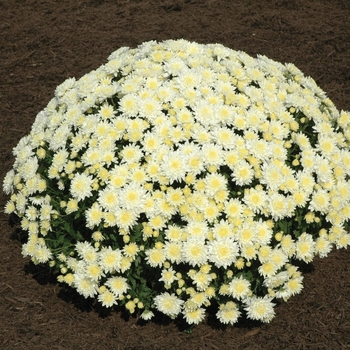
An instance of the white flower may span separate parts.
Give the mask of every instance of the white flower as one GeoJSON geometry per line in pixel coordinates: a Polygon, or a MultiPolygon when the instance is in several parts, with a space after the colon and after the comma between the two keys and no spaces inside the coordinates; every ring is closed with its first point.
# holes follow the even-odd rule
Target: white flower
{"type": "Polygon", "coordinates": [[[284,181],[285,180],[280,167],[273,163],[267,163],[267,162],[262,165],[261,169],[262,171],[262,175],[261,182],[267,185],[269,189],[274,190],[278,190],[281,185],[284,181]]]}
{"type": "Polygon", "coordinates": [[[181,243],[173,242],[166,242],[164,246],[164,252],[167,260],[171,261],[170,262],[179,264],[182,260],[182,245],[181,243]]]}
{"type": "Polygon", "coordinates": [[[194,240],[204,242],[207,237],[208,231],[209,233],[209,228],[206,222],[204,221],[198,221],[192,220],[190,221],[189,221],[185,229],[184,228],[185,231],[188,235],[188,239],[190,240],[194,240]]]}
{"type": "Polygon", "coordinates": [[[120,153],[120,154],[122,157],[123,161],[129,164],[132,163],[138,163],[141,158],[143,154],[143,152],[138,145],[127,145],[126,147],[125,145],[120,153]]]}
{"type": "Polygon", "coordinates": [[[219,145],[211,144],[206,144],[202,146],[202,152],[203,158],[208,165],[210,165],[219,166],[223,164],[224,157],[224,153],[223,149],[219,145]]]}
{"type": "Polygon", "coordinates": [[[84,275],[79,274],[75,273],[77,274],[74,274],[74,286],[77,290],[79,294],[83,295],[86,298],[90,297],[94,297],[97,293],[97,286],[98,286],[97,282],[96,282],[89,278],[84,275]]]}
{"type": "Polygon", "coordinates": [[[21,175],[21,176],[24,180],[28,180],[34,177],[37,171],[39,166],[37,157],[32,157],[28,159],[27,160],[19,169],[18,169],[21,175]]]}
{"type": "Polygon", "coordinates": [[[263,161],[268,159],[271,155],[271,149],[269,143],[263,139],[259,139],[257,138],[247,142],[247,146],[248,150],[252,153],[252,155],[258,159],[263,160],[263,161]]]}
{"type": "Polygon", "coordinates": [[[52,166],[56,167],[59,171],[61,171],[65,165],[66,162],[69,155],[68,151],[64,149],[62,149],[55,153],[55,154],[52,161],[52,166]]]}
{"type": "Polygon", "coordinates": [[[190,308],[191,309],[185,309],[183,312],[185,318],[187,323],[190,324],[198,324],[204,319],[205,315],[205,309],[203,308],[198,308],[194,309],[190,308]]]}
{"type": "Polygon", "coordinates": [[[129,290],[130,288],[127,282],[127,279],[123,277],[109,277],[104,285],[108,286],[115,296],[117,296],[117,297],[127,292],[128,288],[129,290]]]}
{"type": "Polygon", "coordinates": [[[110,214],[112,214],[112,219],[111,226],[117,225],[118,226],[123,229],[128,230],[136,223],[138,216],[139,213],[135,212],[136,211],[131,211],[125,208],[115,208],[114,212],[110,214]]]}
{"type": "Polygon", "coordinates": [[[291,214],[289,210],[287,198],[283,195],[276,192],[273,192],[270,196],[268,200],[268,210],[272,217],[277,220],[285,217],[291,214]]]}
{"type": "Polygon", "coordinates": [[[251,291],[250,288],[250,282],[244,278],[242,277],[237,278],[235,276],[229,284],[229,291],[232,296],[237,299],[242,299],[249,295],[251,291]]]}
{"type": "Polygon", "coordinates": [[[205,243],[200,240],[192,239],[190,239],[183,243],[183,255],[184,261],[188,263],[193,266],[199,265],[197,266],[199,266],[207,262],[208,258],[208,248],[205,244],[205,243]]]}
{"type": "Polygon", "coordinates": [[[217,173],[211,173],[205,177],[206,188],[205,190],[208,195],[209,196],[213,196],[218,192],[224,190],[226,190],[227,186],[227,182],[226,178],[222,175],[217,173]]]}
{"type": "Polygon", "coordinates": [[[98,203],[94,203],[86,212],[85,214],[86,216],[87,227],[92,228],[95,226],[98,226],[103,218],[103,213],[102,209],[99,205],[98,203]]]}
{"type": "Polygon", "coordinates": [[[246,305],[245,309],[249,318],[254,320],[258,320],[267,323],[271,321],[274,316],[275,312],[274,311],[274,303],[272,303],[272,299],[268,297],[261,298],[259,297],[252,297],[250,298],[245,300],[246,305]]]}
{"type": "Polygon", "coordinates": [[[116,297],[115,294],[107,290],[98,295],[98,300],[102,305],[103,306],[108,307],[112,307],[113,305],[117,305],[116,297]]]}
{"type": "Polygon", "coordinates": [[[119,191],[108,186],[104,189],[99,191],[99,195],[98,200],[99,204],[105,209],[113,211],[119,204],[120,194],[119,196],[119,191]]]}
{"type": "Polygon", "coordinates": [[[164,262],[166,258],[166,256],[163,250],[161,249],[154,248],[146,250],[146,260],[149,265],[153,267],[161,267],[164,262]]]}
{"type": "Polygon", "coordinates": [[[239,160],[235,166],[232,176],[237,185],[241,186],[245,185],[249,185],[253,179],[254,175],[254,172],[252,167],[248,162],[244,160],[239,160]]]}
{"type": "Polygon", "coordinates": [[[196,272],[193,276],[189,276],[193,279],[193,282],[196,286],[199,291],[205,291],[208,287],[213,278],[211,274],[209,273],[205,273],[201,271],[196,272]]]}
{"type": "Polygon", "coordinates": [[[187,158],[182,152],[176,151],[174,152],[170,152],[164,155],[163,159],[160,165],[161,174],[169,179],[170,183],[172,183],[175,181],[179,181],[184,180],[187,168],[186,164],[187,158]]]}
{"type": "Polygon", "coordinates": [[[90,243],[91,242],[84,241],[86,242],[77,242],[75,248],[79,256],[84,260],[89,263],[92,263],[96,261],[98,256],[97,251],[97,249],[93,247],[90,243]]]}
{"type": "Polygon", "coordinates": [[[184,302],[180,299],[174,294],[170,294],[166,292],[156,296],[154,299],[155,307],[156,305],[157,310],[173,318],[174,318],[181,312],[182,308],[182,306],[184,302]]]}
{"type": "Polygon", "coordinates": [[[122,254],[120,250],[118,249],[112,249],[110,246],[103,249],[99,252],[99,263],[102,268],[104,272],[108,272],[119,271],[119,270],[121,266],[122,254]]]}
{"type": "Polygon", "coordinates": [[[304,233],[302,234],[301,234],[296,243],[296,256],[297,258],[306,262],[310,262],[312,259],[315,253],[315,243],[310,234],[304,233]]]}
{"type": "Polygon", "coordinates": [[[175,274],[175,272],[171,266],[169,269],[163,269],[161,273],[161,277],[159,280],[159,281],[163,281],[165,285],[170,285],[175,281],[178,279],[175,274]]]}
{"type": "Polygon", "coordinates": [[[49,261],[52,257],[52,253],[50,249],[44,245],[40,244],[37,244],[34,252],[32,256],[38,263],[45,263],[49,261]]]}
{"type": "Polygon", "coordinates": [[[251,188],[244,192],[243,202],[248,206],[246,207],[248,207],[256,213],[260,213],[266,207],[268,200],[268,196],[266,192],[262,189],[257,189],[251,188]]]}
{"type": "Polygon", "coordinates": [[[215,240],[209,243],[208,247],[209,251],[209,260],[213,262],[217,267],[222,267],[226,268],[231,265],[235,262],[239,253],[239,248],[237,243],[232,240],[234,239],[226,238],[222,238],[224,239],[215,240]]]}
{"type": "Polygon", "coordinates": [[[231,301],[225,304],[221,304],[219,310],[216,314],[217,317],[221,323],[228,324],[232,324],[232,325],[237,322],[239,317],[240,317],[241,313],[238,308],[236,304],[231,301]]]}
{"type": "Polygon", "coordinates": [[[321,214],[325,214],[330,204],[330,200],[329,195],[326,190],[319,189],[321,190],[315,191],[312,195],[311,200],[309,205],[309,209],[313,211],[317,211],[323,213],[321,214]]]}
{"type": "Polygon", "coordinates": [[[90,197],[92,194],[92,187],[93,179],[91,175],[87,175],[83,173],[79,174],[78,172],[71,181],[70,190],[71,195],[79,201],[83,200],[87,197],[90,197]]]}
{"type": "Polygon", "coordinates": [[[140,316],[143,320],[149,320],[153,318],[154,317],[154,313],[153,312],[149,310],[145,310],[140,316]]]}
{"type": "Polygon", "coordinates": [[[101,277],[103,277],[105,276],[102,269],[101,268],[97,262],[92,262],[94,263],[87,264],[86,267],[86,274],[88,278],[94,281],[97,281],[101,279],[101,277]]]}
{"type": "Polygon", "coordinates": [[[131,184],[124,186],[124,188],[120,191],[119,196],[121,200],[120,203],[121,206],[136,213],[143,211],[144,202],[145,202],[146,193],[144,189],[140,186],[136,184],[131,184]]]}
{"type": "Polygon", "coordinates": [[[7,195],[13,192],[13,185],[15,174],[15,172],[12,168],[11,170],[7,172],[5,177],[3,181],[3,189],[4,191],[7,195]]]}

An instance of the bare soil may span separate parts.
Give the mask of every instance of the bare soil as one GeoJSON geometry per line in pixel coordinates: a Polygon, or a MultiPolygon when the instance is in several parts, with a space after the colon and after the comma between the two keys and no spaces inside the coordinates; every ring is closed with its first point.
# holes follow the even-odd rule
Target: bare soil
{"type": "MultiPolygon", "coordinates": [[[[12,150],[22,136],[28,133],[37,113],[44,108],[53,96],[55,87],[69,77],[79,77],[104,63],[109,54],[121,46],[135,46],[145,41],[183,38],[201,43],[221,43],[233,49],[245,51],[251,55],[263,54],[277,61],[294,63],[307,75],[311,75],[339,109],[350,110],[350,0],[110,0],[0,0],[0,180],[11,169],[13,161],[12,150]]],[[[0,349],[7,349],[243,349],[350,349],[350,250],[333,251],[326,259],[315,259],[312,265],[305,271],[304,290],[287,303],[281,303],[276,309],[276,318],[268,325],[243,322],[239,325],[222,328],[209,322],[198,325],[191,334],[184,333],[173,324],[161,321],[141,324],[133,317],[128,318],[121,312],[106,313],[73,292],[61,287],[45,268],[34,266],[21,255],[21,232],[10,224],[2,209],[8,199],[0,192],[0,349]]]]}

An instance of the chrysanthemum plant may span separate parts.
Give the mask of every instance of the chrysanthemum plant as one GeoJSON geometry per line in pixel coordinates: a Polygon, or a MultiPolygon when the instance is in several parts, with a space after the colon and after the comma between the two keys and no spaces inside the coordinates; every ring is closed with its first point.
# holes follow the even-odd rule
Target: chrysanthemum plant
{"type": "Polygon", "coordinates": [[[347,230],[350,216],[350,113],[343,111],[339,112],[314,81],[291,64],[280,64],[263,56],[251,57],[218,44],[202,45],[182,40],[170,40],[163,42],[147,42],[134,49],[124,47],[111,54],[107,63],[78,80],[68,79],[56,89],[55,96],[37,116],[29,135],[21,139],[13,151],[15,163],[4,179],[3,188],[10,197],[4,211],[19,217],[22,229],[28,232],[27,242],[23,244],[23,256],[30,256],[33,263],[46,263],[58,273],[58,281],[70,285],[85,297],[95,297],[104,307],[123,306],[132,314],[137,312],[144,320],[151,319],[156,311],[193,326],[204,320],[207,306],[216,307],[215,315],[222,324],[235,324],[242,316],[267,323],[273,318],[275,301],[289,298],[303,289],[303,278],[297,262],[311,262],[315,256],[326,257],[333,247],[344,248],[349,245],[350,236],[347,230]]]}

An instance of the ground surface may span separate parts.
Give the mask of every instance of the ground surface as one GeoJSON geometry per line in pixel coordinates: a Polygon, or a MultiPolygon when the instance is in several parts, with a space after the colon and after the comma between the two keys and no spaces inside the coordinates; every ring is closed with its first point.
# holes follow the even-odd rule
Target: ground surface
{"type": "MultiPolygon", "coordinates": [[[[217,42],[237,50],[242,50],[252,55],[263,54],[275,60],[294,63],[307,75],[311,75],[339,108],[350,110],[350,4],[349,0],[164,0],[55,0],[0,0],[0,180],[10,170],[13,160],[11,151],[21,137],[28,133],[37,113],[44,108],[53,95],[55,87],[69,77],[79,77],[104,63],[110,53],[121,46],[135,46],[143,41],[182,38],[203,43],[217,42]]],[[[350,250],[334,251],[327,259],[315,259],[312,269],[305,274],[305,287],[302,293],[276,308],[276,317],[269,325],[244,324],[223,330],[203,323],[190,334],[182,333],[172,324],[149,324],[141,326],[132,318],[125,320],[120,313],[104,315],[83,300],[64,290],[42,270],[35,268],[21,256],[21,245],[16,232],[1,209],[0,220],[0,349],[248,349],[350,349],[350,250]]],[[[8,199],[0,193],[0,209],[8,199]]]]}

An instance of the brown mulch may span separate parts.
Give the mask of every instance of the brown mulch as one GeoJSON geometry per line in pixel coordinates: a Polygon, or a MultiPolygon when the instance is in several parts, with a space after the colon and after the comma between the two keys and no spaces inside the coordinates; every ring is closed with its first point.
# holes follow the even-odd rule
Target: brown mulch
{"type": "MultiPolygon", "coordinates": [[[[14,160],[11,151],[21,137],[28,133],[37,113],[44,108],[53,96],[55,87],[69,77],[79,77],[104,63],[111,52],[122,46],[135,46],[144,41],[183,38],[201,43],[221,43],[235,50],[242,50],[252,55],[263,54],[277,61],[294,63],[307,75],[311,75],[339,109],[350,110],[350,0],[80,0],[0,0],[0,181],[11,167],[14,160]]],[[[190,334],[181,331],[172,323],[153,322],[140,325],[135,318],[128,318],[120,312],[106,313],[70,291],[63,288],[42,267],[35,267],[21,256],[21,232],[12,227],[2,209],[8,199],[0,192],[0,349],[250,349],[350,349],[350,250],[333,251],[328,258],[315,260],[311,268],[305,271],[304,288],[302,293],[276,307],[276,318],[269,324],[243,323],[223,329],[214,324],[201,324],[190,334]]]]}

